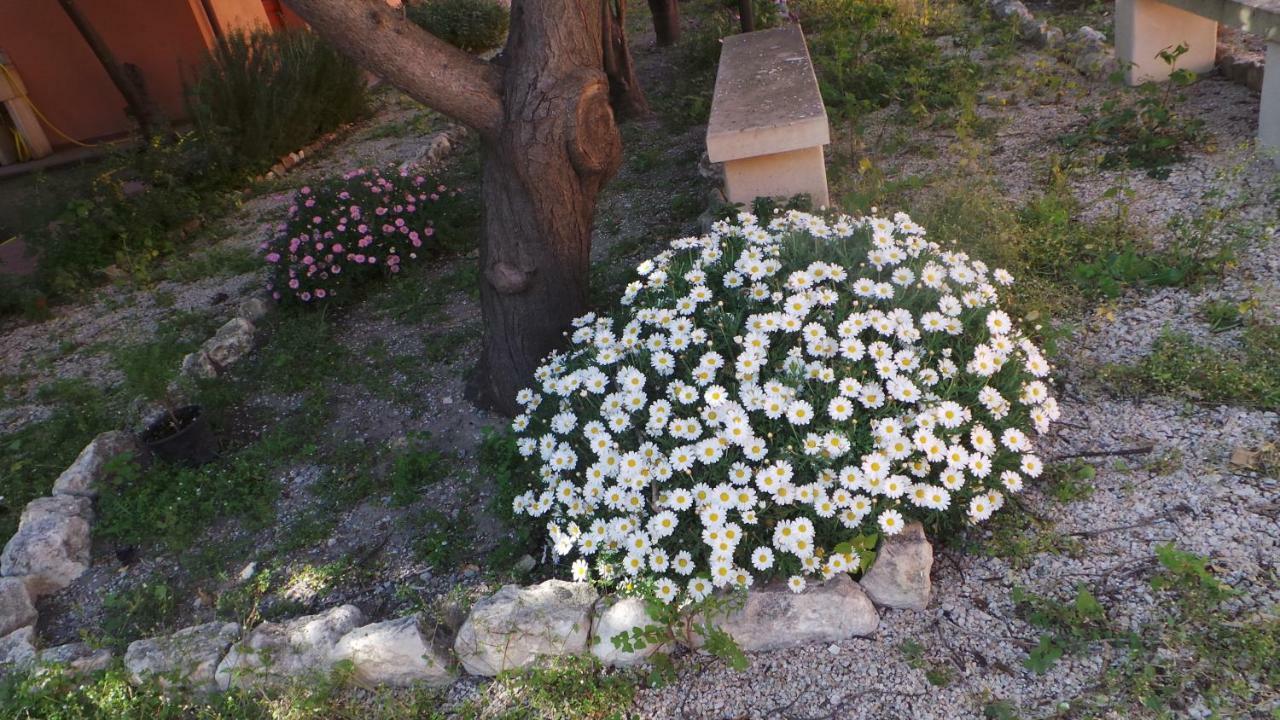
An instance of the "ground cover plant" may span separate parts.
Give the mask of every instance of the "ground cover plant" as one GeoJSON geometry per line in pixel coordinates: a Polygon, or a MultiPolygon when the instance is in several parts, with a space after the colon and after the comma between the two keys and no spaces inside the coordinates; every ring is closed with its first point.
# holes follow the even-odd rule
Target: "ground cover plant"
{"type": "Polygon", "coordinates": [[[268,288],[274,299],[304,302],[334,300],[345,297],[349,289],[379,277],[396,274],[409,264],[424,258],[436,247],[434,217],[439,210],[438,204],[456,197],[459,191],[411,173],[360,169],[315,187],[302,186],[277,233],[260,247],[269,266],[268,288]]]}
{"type": "Polygon", "coordinates": [[[937,534],[986,519],[1043,469],[1030,437],[1047,431],[1059,410],[1044,381],[1050,364],[998,306],[998,286],[1014,282],[1009,273],[926,241],[923,229],[905,217],[826,220],[794,210],[761,225],[750,213],[714,226],[711,235],[681,240],[637,269],[643,278],[627,286],[618,317],[585,316],[575,321],[571,351],[554,355],[537,371],[538,386],[518,395],[525,412],[514,420],[518,450],[544,485],[514,499],[515,511],[544,520],[557,556],[575,554],[573,577],[634,588],[638,582],[664,602],[705,599],[715,587],[744,587],[778,575],[799,593],[809,578],[865,568],[865,535],[898,534],[909,520],[920,519],[937,534]]]}

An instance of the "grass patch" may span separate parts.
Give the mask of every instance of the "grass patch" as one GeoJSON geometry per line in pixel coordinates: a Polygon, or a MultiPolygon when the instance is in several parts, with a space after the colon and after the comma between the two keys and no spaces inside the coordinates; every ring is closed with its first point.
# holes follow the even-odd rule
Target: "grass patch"
{"type": "Polygon", "coordinates": [[[436,692],[423,688],[396,691],[348,692],[353,669],[345,662],[329,674],[300,679],[269,695],[256,690],[238,690],[202,696],[169,688],[158,678],[136,685],[130,682],[130,673],[121,663],[87,677],[60,670],[38,674],[28,671],[10,673],[0,680],[0,716],[22,720],[387,720],[399,719],[444,720],[441,698],[436,692]]]}
{"type": "Polygon", "coordinates": [[[1200,345],[1184,333],[1165,331],[1155,341],[1149,354],[1135,365],[1108,365],[1101,368],[1101,378],[1115,391],[1130,394],[1158,393],[1184,397],[1199,403],[1214,404],[1230,404],[1273,410],[1280,408],[1280,326],[1253,322],[1241,334],[1241,346],[1233,351],[1200,345]]]}
{"type": "Polygon", "coordinates": [[[635,686],[626,676],[607,672],[592,656],[565,656],[524,670],[503,672],[496,680],[512,696],[514,703],[499,716],[505,720],[519,720],[541,718],[560,718],[566,720],[598,720],[626,717],[628,708],[634,702],[635,686]]]}
{"type": "Polygon", "coordinates": [[[936,112],[972,106],[980,75],[980,67],[962,50],[947,54],[933,38],[947,34],[956,39],[968,20],[964,9],[957,3],[877,2],[873,0],[798,0],[789,6],[807,30],[807,39],[824,102],[837,118],[852,118],[895,103],[908,115],[920,119],[936,118],[936,112]]]}
{"type": "Polygon", "coordinates": [[[0,491],[0,535],[7,538],[16,530],[21,511],[29,501],[47,494],[52,482],[92,438],[110,426],[114,417],[105,393],[81,379],[62,379],[42,387],[36,395],[40,401],[54,405],[55,409],[49,419],[29,424],[16,432],[0,437],[0,473],[3,477],[3,486],[0,491]]]}
{"type": "Polygon", "coordinates": [[[283,462],[298,453],[305,444],[296,427],[281,425],[268,432],[258,441],[213,463],[197,468],[182,468],[159,463],[143,470],[128,454],[112,462],[110,479],[100,498],[95,535],[122,545],[160,544],[175,551],[190,546],[214,521],[238,517],[250,528],[263,526],[275,517],[274,504],[280,490],[271,473],[283,462]]]}
{"type": "Polygon", "coordinates": [[[164,579],[153,579],[104,595],[102,602],[103,615],[99,628],[101,642],[119,651],[124,649],[131,640],[158,634],[171,628],[177,617],[179,593],[164,579]]]}
{"type": "Polygon", "coordinates": [[[387,483],[391,490],[391,501],[394,506],[405,506],[413,503],[418,497],[419,492],[423,487],[440,481],[449,475],[448,457],[439,451],[427,448],[425,444],[429,439],[429,433],[414,433],[409,436],[407,449],[396,456],[387,476],[387,483]]]}

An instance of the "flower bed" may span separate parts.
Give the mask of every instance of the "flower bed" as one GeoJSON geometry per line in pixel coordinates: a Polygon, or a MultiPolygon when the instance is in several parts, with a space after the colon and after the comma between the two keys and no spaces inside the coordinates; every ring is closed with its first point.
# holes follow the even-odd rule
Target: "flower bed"
{"type": "Polygon", "coordinates": [[[405,265],[425,257],[435,230],[433,217],[440,202],[458,193],[421,175],[360,169],[314,188],[302,187],[275,235],[260,246],[270,267],[268,289],[276,300],[292,300],[308,303],[337,299],[353,287],[401,271],[405,265]]]}
{"type": "Polygon", "coordinates": [[[585,316],[575,321],[569,351],[553,354],[535,375],[540,387],[521,391],[514,429],[536,487],[515,498],[514,511],[545,519],[557,556],[575,555],[573,577],[652,594],[665,601],[702,599],[718,586],[750,586],[757,580],[784,576],[798,593],[810,578],[866,568],[878,534],[894,534],[916,518],[937,533],[985,520],[1042,468],[1030,435],[1045,432],[1059,413],[1044,381],[1050,364],[998,306],[998,286],[1014,282],[1008,273],[933,244],[909,217],[831,219],[793,211],[762,226],[748,213],[700,238],[683,238],[638,270],[642,278],[628,285],[616,318],[585,316]]]}

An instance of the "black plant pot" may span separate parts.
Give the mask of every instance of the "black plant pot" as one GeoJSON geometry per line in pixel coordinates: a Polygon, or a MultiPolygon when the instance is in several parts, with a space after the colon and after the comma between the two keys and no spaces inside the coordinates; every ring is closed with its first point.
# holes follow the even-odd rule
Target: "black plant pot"
{"type": "Polygon", "coordinates": [[[176,409],[172,415],[166,413],[161,419],[142,434],[141,439],[146,448],[155,456],[168,463],[190,467],[198,466],[216,459],[218,452],[217,440],[199,405],[191,405],[176,409]]]}

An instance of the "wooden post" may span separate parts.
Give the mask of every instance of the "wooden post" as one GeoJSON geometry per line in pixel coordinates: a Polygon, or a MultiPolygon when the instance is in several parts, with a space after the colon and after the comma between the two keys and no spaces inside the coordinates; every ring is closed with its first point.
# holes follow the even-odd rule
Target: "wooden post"
{"type": "Polygon", "coordinates": [[[755,27],[752,0],[739,0],[739,7],[741,31],[745,33],[754,31],[755,27]]]}
{"type": "MultiPolygon", "coordinates": [[[[52,147],[42,127],[27,98],[26,89],[15,69],[3,62],[7,58],[0,58],[0,97],[12,123],[22,137],[31,160],[49,156],[52,152],[52,147]]],[[[0,122],[0,132],[9,133],[9,128],[0,122]]]]}

